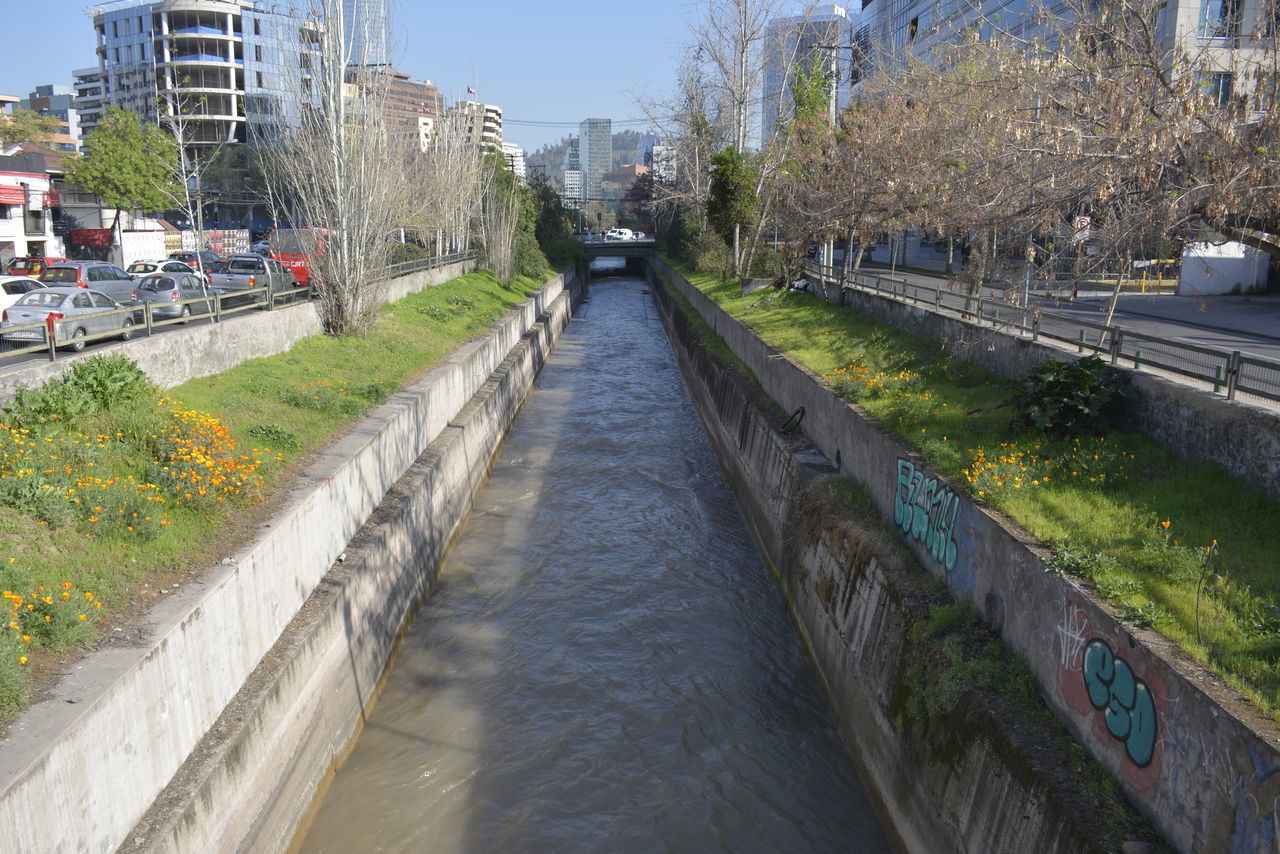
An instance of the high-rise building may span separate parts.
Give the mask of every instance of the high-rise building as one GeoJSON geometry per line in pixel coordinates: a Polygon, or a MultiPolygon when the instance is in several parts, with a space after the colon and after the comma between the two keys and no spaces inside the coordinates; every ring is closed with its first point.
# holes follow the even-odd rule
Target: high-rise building
{"type": "Polygon", "coordinates": [[[303,91],[319,38],[316,24],[301,14],[278,5],[268,6],[249,0],[117,0],[89,8],[96,32],[104,103],[125,107],[152,122],[164,115],[177,116],[183,121],[183,145],[196,149],[247,141],[265,133],[298,108],[295,81],[301,81],[303,91]]]}
{"type": "Polygon", "coordinates": [[[793,108],[792,86],[799,68],[817,68],[826,75],[831,110],[838,110],[846,104],[850,93],[844,84],[849,80],[849,49],[853,42],[853,29],[847,9],[833,4],[813,5],[803,14],[772,19],[765,32],[761,112],[761,137],[765,142],[773,136],[780,122],[790,118],[793,108]]]}
{"type": "Polygon", "coordinates": [[[582,174],[582,196],[584,200],[594,200],[602,198],[601,187],[601,178],[612,169],[612,141],[611,118],[588,118],[581,122],[579,138],[579,156],[582,174]]]}
{"type": "Polygon", "coordinates": [[[456,102],[448,112],[460,119],[460,127],[467,141],[475,145],[498,151],[502,149],[502,110],[498,106],[469,101],[456,102]]]}
{"type": "Polygon", "coordinates": [[[387,0],[342,0],[343,25],[351,64],[373,67],[388,67],[393,64],[392,47],[394,42],[390,29],[392,22],[387,0]]]}
{"type": "Polygon", "coordinates": [[[425,150],[433,132],[435,124],[445,113],[444,97],[431,81],[415,81],[407,74],[391,69],[379,69],[374,74],[387,76],[382,82],[386,87],[385,115],[390,132],[400,138],[415,140],[425,150]]]}

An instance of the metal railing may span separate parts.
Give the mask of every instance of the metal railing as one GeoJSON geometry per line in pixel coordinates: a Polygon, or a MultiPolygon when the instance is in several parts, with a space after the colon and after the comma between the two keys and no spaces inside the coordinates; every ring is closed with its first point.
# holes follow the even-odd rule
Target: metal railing
{"type": "MultiPolygon", "coordinates": [[[[123,305],[117,309],[69,316],[53,324],[45,320],[21,324],[0,323],[0,357],[46,352],[50,361],[57,360],[59,351],[69,349],[77,353],[86,344],[112,339],[127,339],[141,335],[150,336],[158,329],[205,319],[218,323],[253,310],[273,310],[314,299],[320,286],[300,286],[276,289],[260,288],[222,292],[211,290],[208,294],[178,301],[150,302],[123,305]],[[76,336],[74,332],[85,322],[115,316],[122,317],[120,327],[76,336]],[[40,334],[38,339],[25,343],[27,335],[37,329],[40,334]],[[182,307],[191,307],[190,315],[181,315],[182,307]]],[[[476,253],[467,252],[416,260],[388,266],[381,279],[392,279],[418,271],[446,266],[474,258],[476,253]]]]}
{"type": "Polygon", "coordinates": [[[1037,308],[1025,308],[1009,303],[1003,295],[996,297],[970,294],[879,273],[860,271],[849,281],[844,281],[840,269],[808,261],[805,266],[806,275],[823,283],[871,293],[980,326],[987,326],[1019,337],[1055,341],[1084,354],[1093,354],[1107,359],[1112,364],[1143,370],[1159,370],[1198,382],[1233,401],[1240,393],[1280,403],[1280,361],[1147,334],[1120,326],[1095,323],[1037,308]]]}

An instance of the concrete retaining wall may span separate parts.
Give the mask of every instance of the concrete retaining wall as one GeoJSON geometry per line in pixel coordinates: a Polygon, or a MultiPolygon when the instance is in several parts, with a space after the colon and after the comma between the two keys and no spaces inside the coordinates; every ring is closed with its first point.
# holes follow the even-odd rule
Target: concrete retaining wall
{"type": "Polygon", "coordinates": [[[1032,667],[1045,700],[1090,754],[1115,775],[1128,795],[1180,852],[1274,853],[1280,833],[1280,729],[1202,668],[1181,658],[1160,634],[1129,629],[1069,579],[1047,573],[1030,537],[976,505],[900,441],[824,387],[819,378],[772,349],[658,260],[656,264],[760,381],[763,391],[789,412],[804,407],[803,433],[840,471],[867,486],[880,517],[896,526],[918,559],[958,597],[970,599],[987,621],[1032,667]]]}
{"type": "MultiPolygon", "coordinates": [[[[15,722],[0,758],[0,837],[8,848],[25,852],[101,852],[115,849],[195,749],[387,493],[442,433],[462,410],[537,323],[566,315],[564,282],[557,278],[409,389],[394,396],[300,475],[293,495],[272,518],[264,519],[262,536],[152,611],[148,637],[141,647],[105,649],[89,657],[56,687],[54,696],[29,710],[15,722]]],[[[378,645],[355,631],[352,643],[378,645]]],[[[234,769],[241,752],[226,757],[234,769]]],[[[360,686],[372,685],[362,672],[360,686]]],[[[226,805],[208,802],[211,811],[226,805]]],[[[394,634],[398,625],[381,629],[394,634]]]]}
{"type": "MultiPolygon", "coordinates": [[[[246,311],[220,323],[202,323],[184,329],[118,343],[88,353],[72,355],[60,352],[57,361],[30,363],[0,375],[0,405],[11,399],[18,388],[37,386],[66,372],[74,362],[105,352],[123,352],[138,363],[139,367],[161,388],[170,388],[193,378],[222,372],[250,359],[268,356],[287,350],[300,340],[323,332],[314,304],[302,303],[269,311],[257,310],[246,311]]],[[[413,273],[393,279],[387,284],[385,299],[391,301],[460,276],[474,269],[475,261],[462,261],[445,267],[413,273]]]]}
{"type": "Polygon", "coordinates": [[[746,384],[706,353],[686,317],[672,310],[659,282],[654,288],[691,394],[729,476],[746,517],[786,593],[833,702],[842,731],[883,816],[906,850],[939,854],[958,851],[1011,854],[1115,850],[1124,839],[1125,824],[1111,816],[1117,838],[1101,839],[1096,809],[1084,808],[1057,766],[1036,765],[1036,751],[1015,742],[994,710],[975,704],[963,705],[947,728],[921,722],[906,728],[902,719],[903,680],[911,662],[910,629],[924,618],[938,591],[923,569],[909,565],[900,551],[885,545],[885,535],[834,523],[804,506],[804,489],[835,470],[813,446],[794,435],[780,434],[746,384]]]}

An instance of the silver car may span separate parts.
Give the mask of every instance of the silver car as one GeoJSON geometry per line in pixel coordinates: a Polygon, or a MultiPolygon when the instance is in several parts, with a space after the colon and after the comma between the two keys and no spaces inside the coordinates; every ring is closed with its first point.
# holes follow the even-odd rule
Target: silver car
{"type": "Polygon", "coordinates": [[[150,303],[153,318],[182,318],[184,322],[194,314],[210,314],[213,310],[213,295],[203,279],[192,272],[180,273],[169,273],[147,276],[137,283],[136,304],[150,303]]]}
{"type": "Polygon", "coordinates": [[[3,312],[4,327],[0,327],[0,338],[17,346],[44,342],[46,329],[51,327],[58,345],[78,352],[83,350],[89,337],[117,333],[122,340],[130,340],[134,330],[133,312],[99,291],[76,287],[46,287],[28,293],[3,312]],[[9,327],[42,322],[46,326],[15,330],[9,327]]]}

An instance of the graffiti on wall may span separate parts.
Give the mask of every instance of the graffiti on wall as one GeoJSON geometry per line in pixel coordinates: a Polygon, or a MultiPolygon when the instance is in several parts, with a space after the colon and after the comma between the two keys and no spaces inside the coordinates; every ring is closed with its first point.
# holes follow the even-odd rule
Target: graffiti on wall
{"type": "Polygon", "coordinates": [[[905,535],[924,545],[931,557],[945,568],[948,573],[954,570],[959,553],[955,535],[955,523],[961,504],[960,497],[944,482],[917,469],[911,461],[899,457],[897,461],[897,485],[894,503],[894,522],[905,535]]]}
{"type": "Polygon", "coordinates": [[[1131,761],[1141,769],[1149,766],[1154,756],[1157,739],[1157,718],[1154,698],[1147,684],[1135,675],[1128,662],[1116,655],[1105,640],[1095,638],[1088,643],[1083,651],[1082,676],[1091,703],[1094,709],[1103,713],[1106,727],[1111,736],[1124,744],[1126,753],[1131,761]]]}
{"type": "Polygon", "coordinates": [[[1165,772],[1162,747],[1167,739],[1159,723],[1165,719],[1168,690],[1160,674],[1119,651],[1124,648],[1124,638],[1091,619],[1090,604],[1067,596],[1055,607],[1060,610],[1052,631],[1057,645],[1062,697],[1069,707],[1077,712],[1101,754],[1112,754],[1114,764],[1108,763],[1115,773],[1139,791],[1155,793],[1165,772]]]}

